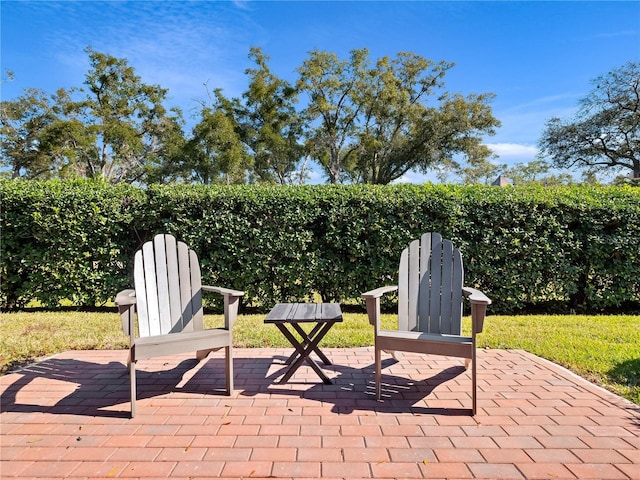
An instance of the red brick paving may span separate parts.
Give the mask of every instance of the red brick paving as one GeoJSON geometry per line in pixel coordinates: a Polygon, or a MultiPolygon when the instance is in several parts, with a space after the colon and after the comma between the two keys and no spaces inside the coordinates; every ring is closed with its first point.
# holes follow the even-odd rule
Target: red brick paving
{"type": "Polygon", "coordinates": [[[196,362],[185,354],[140,362],[138,377],[138,416],[128,419],[128,381],[125,351],[69,351],[0,378],[0,477],[4,479],[49,478],[224,478],[359,479],[363,478],[640,479],[640,408],[546,361],[522,351],[484,350],[478,352],[479,411],[475,418],[470,416],[470,378],[459,359],[406,354],[396,363],[384,356],[384,401],[376,402],[373,396],[373,349],[325,349],[334,364],[325,368],[335,384],[324,386],[307,366],[301,368],[286,386],[275,383],[290,352],[285,349],[235,349],[235,392],[231,398],[211,391],[224,386],[223,356],[215,353],[182,389],[174,387],[196,362]]]}

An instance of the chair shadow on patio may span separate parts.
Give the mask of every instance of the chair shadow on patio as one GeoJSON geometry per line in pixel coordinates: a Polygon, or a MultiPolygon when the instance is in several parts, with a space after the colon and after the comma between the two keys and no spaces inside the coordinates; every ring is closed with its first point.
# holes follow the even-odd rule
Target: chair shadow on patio
{"type": "MultiPolygon", "coordinates": [[[[327,385],[312,377],[293,377],[284,386],[276,383],[285,368],[285,356],[235,358],[236,386],[234,397],[253,397],[261,394],[279,397],[298,397],[324,404],[332,404],[332,413],[349,414],[356,410],[386,413],[403,413],[439,415],[469,415],[471,409],[428,407],[428,398],[436,387],[466,372],[462,365],[448,368],[431,377],[414,380],[389,374],[383,375],[383,402],[375,400],[374,366],[323,365],[324,370],[332,377],[333,385],[327,385]]],[[[26,367],[5,377],[4,389],[0,398],[0,412],[46,413],[121,418],[129,418],[129,380],[126,364],[119,361],[103,363],[53,357],[26,367]]],[[[198,369],[193,369],[198,363],[197,359],[169,357],[162,360],[162,369],[150,371],[158,364],[142,364],[138,377],[138,395],[140,399],[164,398],[173,394],[193,394],[218,400],[232,401],[225,393],[224,357],[211,357],[198,369]]],[[[465,392],[456,392],[462,405],[470,401],[465,392]]],[[[385,368],[396,362],[392,357],[382,362],[385,368]]],[[[302,367],[299,373],[305,375],[302,367]]]]}
{"type": "MultiPolygon", "coordinates": [[[[258,394],[267,394],[283,396],[297,396],[309,400],[315,400],[324,404],[333,404],[331,411],[335,413],[348,414],[356,410],[386,413],[410,413],[416,415],[428,415],[467,416],[471,414],[471,408],[428,407],[428,398],[438,386],[453,379],[466,372],[463,364],[436,371],[431,377],[412,380],[406,377],[384,373],[382,380],[382,401],[377,401],[375,396],[374,363],[364,366],[355,367],[335,364],[321,366],[332,379],[333,385],[327,385],[313,378],[297,379],[295,375],[285,384],[276,383],[286,369],[285,356],[276,356],[271,358],[249,359],[236,359],[237,362],[250,362],[251,369],[258,378],[263,377],[266,381],[244,385],[240,393],[244,396],[254,396],[258,394]]],[[[454,394],[460,397],[461,406],[471,402],[471,398],[462,391],[454,394]]],[[[383,369],[399,362],[393,358],[387,358],[382,361],[383,369]]],[[[242,364],[236,364],[236,371],[242,369],[242,364]]],[[[447,399],[448,404],[456,403],[447,399]]]]}
{"type": "MultiPolygon", "coordinates": [[[[88,362],[83,360],[50,358],[23,368],[11,375],[21,375],[18,379],[5,388],[0,398],[0,412],[12,412],[64,414],[124,418],[129,418],[129,403],[130,399],[128,370],[125,363],[113,361],[107,364],[88,362]]],[[[178,387],[184,375],[189,373],[199,363],[194,357],[181,361],[171,369],[155,371],[138,370],[138,399],[146,399],[166,395],[172,392],[179,392],[218,395],[225,395],[224,358],[209,360],[215,370],[206,383],[200,384],[187,380],[183,387],[178,387]]]]}

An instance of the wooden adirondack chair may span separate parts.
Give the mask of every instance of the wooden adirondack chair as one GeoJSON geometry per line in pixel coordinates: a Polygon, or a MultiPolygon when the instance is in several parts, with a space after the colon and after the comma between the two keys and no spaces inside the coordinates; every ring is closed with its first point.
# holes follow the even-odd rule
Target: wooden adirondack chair
{"type": "Polygon", "coordinates": [[[124,290],[117,294],[115,302],[119,309],[124,334],[131,336],[128,364],[131,387],[131,418],[136,414],[136,384],[135,365],[138,360],[193,351],[197,352],[195,357],[202,362],[212,351],[225,347],[226,361],[226,389],[229,396],[233,390],[233,362],[231,328],[236,317],[242,291],[201,285],[201,274],[197,254],[182,242],[177,242],[173,236],[159,234],[143,245],[142,249],[136,252],[134,260],[134,289],[124,290]],[[203,329],[202,291],[221,294],[224,298],[224,328],[203,329]],[[137,310],[137,329],[133,319],[137,310]]]}
{"type": "Polygon", "coordinates": [[[449,240],[443,240],[439,233],[425,233],[420,240],[415,240],[401,253],[398,285],[382,287],[362,294],[365,299],[369,321],[375,328],[375,378],[377,399],[381,400],[381,351],[400,351],[465,358],[465,369],[472,362],[472,411],[474,416],[477,410],[476,379],[476,335],[482,331],[487,306],[492,301],[478,290],[464,286],[462,256],[449,240]],[[382,330],[380,323],[380,299],[383,294],[398,290],[398,330],[382,330]],[[463,294],[471,303],[472,337],[461,336],[462,304],[463,294]]]}

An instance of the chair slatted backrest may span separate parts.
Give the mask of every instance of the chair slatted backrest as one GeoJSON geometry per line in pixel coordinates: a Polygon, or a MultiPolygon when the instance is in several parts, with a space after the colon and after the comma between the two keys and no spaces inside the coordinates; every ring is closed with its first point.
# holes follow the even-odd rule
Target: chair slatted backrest
{"type": "Polygon", "coordinates": [[[134,281],[136,293],[139,333],[141,337],[186,331],[201,330],[203,326],[201,275],[197,254],[182,242],[177,242],[173,235],[155,235],[154,240],[145,243],[141,250],[137,251],[134,260],[134,281]]]}
{"type": "Polygon", "coordinates": [[[462,256],[449,240],[443,240],[439,233],[425,233],[420,240],[415,240],[401,253],[398,288],[398,330],[457,335],[461,335],[463,271],[462,256]]]}

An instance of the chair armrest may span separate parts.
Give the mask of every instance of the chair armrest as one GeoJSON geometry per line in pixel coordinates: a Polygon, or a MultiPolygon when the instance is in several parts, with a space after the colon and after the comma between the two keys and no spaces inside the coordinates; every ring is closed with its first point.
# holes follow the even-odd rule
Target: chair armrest
{"type": "Polygon", "coordinates": [[[484,321],[486,314],[486,307],[491,304],[491,300],[483,293],[476,289],[468,287],[463,287],[463,293],[468,297],[471,304],[472,330],[474,336],[478,333],[482,333],[484,321]]]}
{"type": "Polygon", "coordinates": [[[378,298],[382,296],[383,294],[388,293],[394,291],[395,291],[399,288],[396,286],[384,286],[361,294],[361,297],[365,298],[378,298]]]}
{"type": "Polygon", "coordinates": [[[202,288],[203,291],[217,293],[223,295],[237,296],[240,297],[244,295],[244,291],[241,291],[219,287],[203,285],[202,288]]]}
{"type": "Polygon", "coordinates": [[[136,294],[134,289],[127,289],[120,292],[116,295],[115,302],[116,306],[127,306],[136,304],[136,294]]]}
{"type": "Polygon", "coordinates": [[[245,295],[243,291],[204,285],[201,287],[204,292],[211,292],[223,295],[224,299],[224,311],[225,329],[231,330],[233,324],[237,317],[238,309],[241,297],[245,295]]]}
{"type": "Polygon", "coordinates": [[[115,303],[118,307],[122,325],[123,333],[133,338],[132,332],[134,331],[134,316],[136,301],[136,294],[134,289],[127,289],[118,293],[115,299],[115,303]]]}
{"type": "Polygon", "coordinates": [[[471,303],[480,303],[486,305],[491,304],[491,301],[485,294],[478,290],[470,287],[463,287],[463,292],[469,299],[471,303]]]}
{"type": "Polygon", "coordinates": [[[380,330],[380,299],[383,294],[395,291],[399,288],[396,286],[385,286],[360,294],[365,299],[367,312],[370,324],[374,326],[376,335],[380,330]]]}

